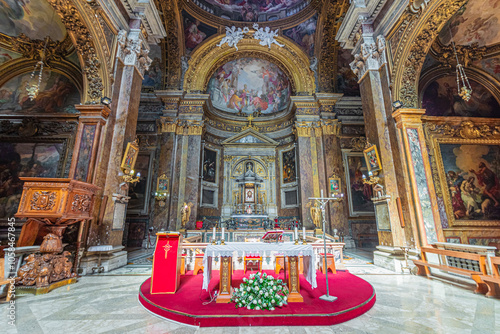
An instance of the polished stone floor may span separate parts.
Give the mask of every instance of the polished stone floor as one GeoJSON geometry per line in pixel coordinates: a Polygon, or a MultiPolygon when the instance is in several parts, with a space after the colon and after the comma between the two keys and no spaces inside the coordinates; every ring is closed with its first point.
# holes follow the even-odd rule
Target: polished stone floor
{"type": "Polygon", "coordinates": [[[373,285],[377,294],[377,301],[373,308],[362,316],[347,322],[329,327],[270,327],[234,328],[196,328],[170,322],[152,315],[140,306],[137,299],[138,286],[147,278],[148,273],[145,267],[125,267],[105,275],[86,276],[81,278],[77,284],[57,289],[46,295],[36,296],[20,296],[16,301],[16,326],[7,325],[7,304],[0,304],[0,333],[16,333],[29,334],[46,333],[51,334],[66,333],[70,334],[85,333],[250,333],[254,334],[259,333],[381,333],[385,334],[398,333],[500,333],[500,300],[488,299],[481,295],[476,295],[470,290],[455,286],[435,279],[431,280],[407,274],[400,275],[381,272],[359,253],[354,264],[346,266],[354,273],[357,267],[364,268],[358,275],[373,285]]]}

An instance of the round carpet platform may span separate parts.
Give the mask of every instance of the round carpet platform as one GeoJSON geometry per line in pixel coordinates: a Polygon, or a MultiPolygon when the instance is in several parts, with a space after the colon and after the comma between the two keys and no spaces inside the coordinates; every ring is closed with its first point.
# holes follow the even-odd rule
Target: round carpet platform
{"type": "MultiPolygon", "coordinates": [[[[145,308],[159,316],[190,325],[205,327],[245,326],[325,326],[344,322],[359,316],[368,311],[375,304],[376,296],[373,287],[367,282],[360,278],[345,271],[337,271],[336,275],[329,274],[330,294],[338,297],[337,301],[331,302],[322,301],[318,298],[326,293],[325,276],[318,271],[317,276],[318,288],[312,289],[304,277],[300,276],[301,294],[305,301],[301,303],[290,303],[282,308],[277,308],[273,311],[257,311],[244,308],[236,308],[234,303],[222,304],[211,303],[202,305],[210,300],[209,293],[201,289],[203,277],[201,273],[194,277],[190,271],[181,277],[181,285],[175,294],[150,294],[150,277],[141,286],[139,292],[139,301],[145,308]]],[[[209,289],[212,295],[218,287],[219,278],[218,271],[213,271],[209,289]]],[[[233,287],[239,287],[243,277],[243,270],[233,272],[233,287]]],[[[273,271],[264,271],[268,273],[276,277],[273,271]]],[[[278,276],[283,279],[283,272],[278,276]]],[[[246,278],[251,273],[247,271],[246,278]]]]}

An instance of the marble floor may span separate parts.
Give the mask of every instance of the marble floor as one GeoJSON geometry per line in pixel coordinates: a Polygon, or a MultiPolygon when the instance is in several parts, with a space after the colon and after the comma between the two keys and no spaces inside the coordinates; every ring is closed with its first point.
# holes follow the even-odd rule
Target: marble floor
{"type": "Polygon", "coordinates": [[[127,266],[104,275],[84,276],[76,284],[55,290],[48,294],[39,296],[26,295],[16,298],[16,326],[7,325],[7,303],[0,304],[0,333],[14,333],[31,334],[46,333],[50,334],[67,333],[73,334],[84,333],[234,333],[281,333],[381,333],[385,334],[398,333],[500,333],[500,300],[490,299],[474,294],[469,290],[435,279],[428,279],[407,274],[382,273],[358,253],[358,262],[347,266],[351,272],[355,272],[355,266],[365,266],[363,273],[357,274],[373,285],[377,294],[377,301],[373,308],[362,316],[341,324],[328,327],[272,327],[234,328],[198,328],[186,326],[161,319],[149,313],[138,303],[137,296],[138,288],[148,275],[146,268],[138,266],[139,271],[134,274],[134,267],[127,266]]]}

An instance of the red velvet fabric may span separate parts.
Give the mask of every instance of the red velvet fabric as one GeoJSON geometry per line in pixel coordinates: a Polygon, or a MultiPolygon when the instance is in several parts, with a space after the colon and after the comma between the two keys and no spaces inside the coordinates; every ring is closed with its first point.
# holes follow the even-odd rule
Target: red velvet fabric
{"type": "MultiPolygon", "coordinates": [[[[146,280],[140,287],[139,300],[142,305],[153,313],[169,319],[191,325],[206,327],[231,326],[291,326],[330,325],[343,322],[354,318],[366,312],[375,304],[376,296],[373,287],[366,281],[345,271],[337,271],[336,275],[329,274],[330,294],[339,297],[335,302],[320,301],[319,296],[326,294],[325,275],[318,271],[317,276],[318,288],[313,289],[301,274],[300,277],[301,294],[305,300],[301,303],[290,303],[282,308],[278,308],[274,311],[254,311],[243,308],[236,308],[234,303],[222,304],[211,303],[206,305],[202,303],[210,301],[209,292],[201,290],[202,282],[202,275],[194,276],[190,270],[186,275],[182,275],[180,286],[176,294],[166,295],[153,295],[149,294],[150,279],[146,280]]],[[[219,278],[218,271],[214,270],[212,279],[209,286],[210,296],[218,288],[219,278]]],[[[248,277],[250,273],[244,276],[242,270],[236,270],[233,275],[233,287],[239,287],[243,277],[248,277]]],[[[274,271],[264,271],[275,277],[274,271]]],[[[278,276],[283,279],[283,273],[278,276]]]]}

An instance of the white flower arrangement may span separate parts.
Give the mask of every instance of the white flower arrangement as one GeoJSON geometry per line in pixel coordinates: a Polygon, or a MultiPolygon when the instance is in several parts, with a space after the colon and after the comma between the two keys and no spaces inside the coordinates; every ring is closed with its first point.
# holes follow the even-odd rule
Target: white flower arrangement
{"type": "Polygon", "coordinates": [[[260,310],[275,310],[276,307],[282,307],[283,305],[287,305],[287,296],[289,293],[287,286],[281,279],[275,279],[273,276],[258,272],[258,273],[250,275],[248,279],[244,278],[239,288],[235,288],[231,301],[234,302],[236,307],[246,307],[247,309],[260,310]]]}

